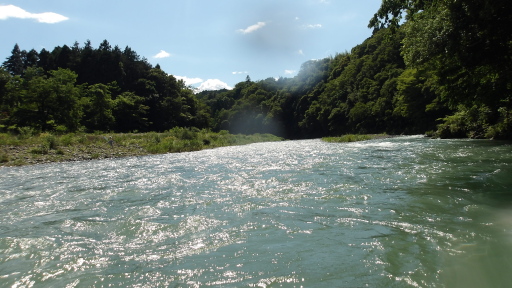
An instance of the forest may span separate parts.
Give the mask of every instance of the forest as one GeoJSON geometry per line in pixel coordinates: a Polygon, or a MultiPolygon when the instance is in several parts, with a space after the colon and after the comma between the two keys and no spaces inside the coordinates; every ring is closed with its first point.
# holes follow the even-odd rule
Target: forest
{"type": "Polygon", "coordinates": [[[16,132],[27,127],[34,130],[59,133],[78,132],[162,132],[178,127],[194,127],[216,131],[226,130],[234,134],[269,133],[289,139],[313,138],[354,133],[423,134],[443,138],[479,138],[512,139],[512,12],[512,2],[503,0],[458,1],[452,0],[428,1],[384,0],[369,24],[373,35],[352,49],[327,58],[304,62],[294,78],[271,78],[254,81],[249,76],[230,90],[206,91],[195,93],[194,89],[141,57],[128,46],[122,49],[105,40],[95,49],[89,41],[56,47],[51,51],[22,50],[16,43],[0,69],[0,132],[16,132]]]}

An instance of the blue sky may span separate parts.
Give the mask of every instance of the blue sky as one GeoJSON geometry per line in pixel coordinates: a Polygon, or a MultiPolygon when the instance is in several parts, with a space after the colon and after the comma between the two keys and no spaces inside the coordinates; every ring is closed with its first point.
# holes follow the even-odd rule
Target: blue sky
{"type": "Polygon", "coordinates": [[[153,65],[159,64],[164,71],[184,80],[190,85],[207,89],[230,87],[250,76],[253,81],[274,77],[294,77],[303,63],[312,59],[319,59],[347,51],[371,36],[371,30],[366,27],[370,19],[380,6],[381,0],[194,0],[164,1],[148,0],[144,1],[126,0],[121,1],[107,0],[30,0],[10,1],[0,0],[0,62],[10,56],[14,44],[27,51],[33,48],[38,51],[44,48],[51,51],[55,46],[71,45],[77,40],[81,46],[89,39],[96,49],[105,38],[113,46],[117,45],[122,49],[129,46],[153,65]]]}

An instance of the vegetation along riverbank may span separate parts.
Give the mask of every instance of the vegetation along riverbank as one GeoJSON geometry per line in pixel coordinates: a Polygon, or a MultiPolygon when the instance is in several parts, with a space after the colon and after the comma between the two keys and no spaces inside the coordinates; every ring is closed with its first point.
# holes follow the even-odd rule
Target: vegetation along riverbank
{"type": "Polygon", "coordinates": [[[383,133],[384,134],[348,134],[336,137],[323,137],[322,140],[326,142],[337,143],[353,142],[371,140],[375,139],[390,138],[395,136],[388,135],[383,133]]]}
{"type": "Polygon", "coordinates": [[[73,133],[58,135],[47,133],[31,133],[31,129],[27,129],[18,134],[0,133],[0,166],[17,166],[42,163],[99,159],[149,155],[166,153],[195,151],[225,146],[240,145],[258,142],[275,141],[283,139],[269,134],[237,135],[230,134],[226,131],[214,132],[205,129],[201,130],[196,128],[174,128],[166,132],[99,134],[73,133]]]}

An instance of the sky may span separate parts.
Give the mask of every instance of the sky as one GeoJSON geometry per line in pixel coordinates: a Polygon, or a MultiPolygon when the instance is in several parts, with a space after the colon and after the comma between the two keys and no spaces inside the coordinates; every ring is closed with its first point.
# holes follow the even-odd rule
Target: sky
{"type": "Polygon", "coordinates": [[[380,6],[382,0],[167,0],[147,0],[143,1],[129,0],[18,0],[0,0],[0,63],[10,56],[14,45],[18,44],[22,50],[52,50],[57,46],[72,45],[77,41],[83,48],[85,41],[90,40],[93,47],[97,48],[104,39],[113,47],[117,45],[123,50],[127,45],[153,65],[159,64],[162,70],[201,90],[229,89],[249,76],[253,81],[262,80],[271,77],[293,77],[299,72],[302,63],[314,59],[321,59],[348,51],[371,36],[372,30],[366,26],[380,6]]]}

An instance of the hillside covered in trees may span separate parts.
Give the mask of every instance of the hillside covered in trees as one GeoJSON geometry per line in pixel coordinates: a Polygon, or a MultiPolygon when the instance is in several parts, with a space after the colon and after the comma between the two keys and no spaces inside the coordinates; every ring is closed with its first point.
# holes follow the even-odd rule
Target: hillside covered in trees
{"type": "Polygon", "coordinates": [[[195,94],[192,88],[161,70],[159,66],[154,67],[129,48],[111,47],[107,40],[94,49],[88,40],[83,47],[76,43],[70,47],[66,45],[48,51],[22,50],[16,45],[0,70],[0,130],[15,131],[21,127],[30,127],[42,131],[99,131],[128,132],[163,131],[177,127],[193,127],[247,134],[270,133],[290,139],[322,137],[352,133],[433,134],[439,137],[461,137],[512,139],[512,30],[512,3],[503,0],[465,1],[414,1],[386,0],[369,24],[374,31],[372,36],[349,52],[340,53],[328,58],[304,62],[296,77],[252,81],[249,76],[231,90],[205,91],[195,94]]]}
{"type": "Polygon", "coordinates": [[[207,128],[209,117],[206,108],[197,101],[192,90],[186,87],[185,83],[162,71],[158,65],[154,67],[129,47],[122,50],[116,45],[113,49],[105,39],[96,50],[88,40],[82,48],[77,42],[71,47],[66,45],[54,48],[51,52],[43,49],[39,52],[34,50],[26,51],[15,45],[11,56],[7,58],[0,73],[0,94],[1,108],[0,125],[8,129],[15,127],[30,127],[44,131],[53,130],[73,132],[77,130],[127,132],[163,131],[176,127],[190,127],[207,128]]]}

